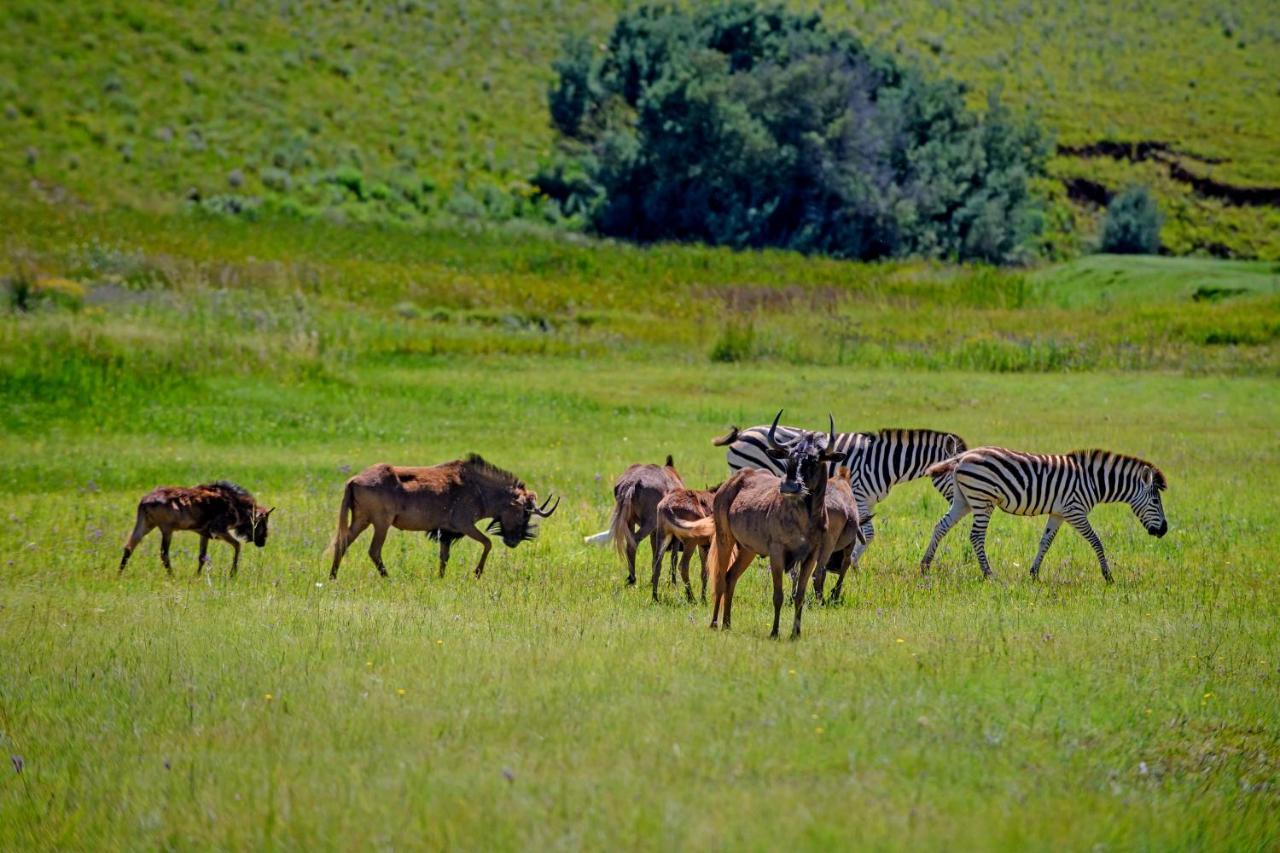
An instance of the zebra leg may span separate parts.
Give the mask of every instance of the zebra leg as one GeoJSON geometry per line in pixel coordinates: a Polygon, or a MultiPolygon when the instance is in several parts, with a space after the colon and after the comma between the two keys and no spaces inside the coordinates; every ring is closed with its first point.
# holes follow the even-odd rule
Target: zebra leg
{"type": "Polygon", "coordinates": [[[1066,519],[1071,526],[1092,546],[1098,558],[1102,574],[1107,583],[1111,583],[1113,580],[1101,541],[1092,528],[1085,514],[1074,514],[1066,519]]]}
{"type": "Polygon", "coordinates": [[[1037,579],[1043,559],[1054,539],[1063,520],[1062,516],[1054,514],[1049,518],[1036,555],[1030,570],[1030,574],[1033,579],[1037,579]]]}
{"type": "Polygon", "coordinates": [[[938,522],[933,533],[931,540],[921,561],[920,568],[922,575],[927,574],[937,548],[941,540],[955,524],[971,511],[967,502],[958,491],[954,497],[950,511],[938,522]]]}
{"type": "Polygon", "coordinates": [[[867,549],[875,534],[872,518],[872,506],[859,501],[858,508],[862,521],[860,528],[865,542],[855,542],[852,551],[851,564],[856,570],[860,559],[867,549]]]}
{"type": "Polygon", "coordinates": [[[971,530],[970,539],[985,578],[990,578],[992,573],[985,549],[985,541],[987,529],[991,517],[992,507],[985,507],[974,508],[974,519],[971,530]]]}

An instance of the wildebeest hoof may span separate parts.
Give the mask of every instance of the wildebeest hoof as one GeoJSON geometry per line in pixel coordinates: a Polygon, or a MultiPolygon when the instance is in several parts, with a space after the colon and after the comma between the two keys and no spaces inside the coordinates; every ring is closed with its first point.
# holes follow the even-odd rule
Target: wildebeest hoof
{"type": "Polygon", "coordinates": [[[636,578],[633,576],[626,578],[625,585],[632,586],[636,584],[636,578]]]}

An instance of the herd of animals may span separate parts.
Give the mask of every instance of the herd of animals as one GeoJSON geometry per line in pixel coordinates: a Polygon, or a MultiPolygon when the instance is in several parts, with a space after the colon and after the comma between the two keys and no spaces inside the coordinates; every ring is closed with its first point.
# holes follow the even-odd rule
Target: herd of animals
{"type": "MultiPolygon", "coordinates": [[[[1081,450],[1059,455],[1030,454],[999,447],[969,448],[956,433],[900,429],[838,434],[832,418],[826,431],[812,431],[780,425],[781,410],[770,425],[731,430],[712,443],[726,447],[731,476],[715,488],[687,489],[669,455],[664,465],[633,464],[616,480],[610,528],[586,539],[597,544],[612,542],[628,566],[627,584],[635,584],[637,545],[648,537],[652,552],[651,592],[657,600],[664,554],[670,556],[673,583],[677,558],[686,596],[694,600],[688,571],[694,551],[700,554],[702,601],[712,589],[712,627],[730,628],[735,583],[756,557],[767,557],[773,584],[773,637],[779,636],[784,573],[792,578],[793,637],[799,636],[808,583],[813,580],[815,597],[822,602],[827,572],[838,575],[831,597],[838,598],[848,569],[856,564],[874,536],[873,511],[894,486],[927,475],[951,507],[937,524],[920,563],[926,573],[941,539],[963,516],[974,513],[970,538],[984,577],[993,574],[985,550],[986,527],[995,508],[1017,515],[1049,515],[1030,573],[1036,578],[1045,555],[1064,520],[1092,545],[1107,583],[1113,580],[1103,546],[1087,520],[1090,510],[1099,503],[1126,502],[1151,536],[1162,537],[1168,529],[1161,498],[1167,480],[1158,468],[1142,459],[1102,450],[1081,450]]],[[[376,464],[346,481],[339,511],[330,576],[335,579],[346,551],[367,527],[374,528],[368,554],[381,576],[388,576],[381,552],[388,530],[423,531],[440,544],[439,575],[444,575],[452,543],[465,536],[480,543],[483,551],[473,573],[480,578],[491,549],[490,532],[512,548],[536,535],[536,519],[552,516],[561,501],[541,501],[520,479],[474,455],[426,468],[376,464]]],[[[195,531],[200,537],[197,573],[204,567],[211,538],[233,546],[232,577],[237,571],[241,540],[265,546],[271,512],[239,485],[220,481],[190,488],[160,487],[142,499],[118,569],[123,572],[132,552],[151,529],[161,530],[161,563],[172,574],[169,550],[173,530],[195,531]]]]}

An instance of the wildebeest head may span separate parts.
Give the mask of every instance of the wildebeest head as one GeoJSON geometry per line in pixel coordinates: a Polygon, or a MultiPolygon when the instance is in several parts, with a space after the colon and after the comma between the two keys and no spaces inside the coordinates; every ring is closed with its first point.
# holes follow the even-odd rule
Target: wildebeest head
{"type": "Polygon", "coordinates": [[[783,410],[780,410],[769,430],[767,454],[784,465],[779,489],[782,494],[794,497],[800,497],[816,489],[827,463],[842,459],[842,454],[835,449],[836,437],[833,417],[829,415],[829,434],[804,431],[785,445],[776,438],[776,429],[783,410]]]}
{"type": "Polygon", "coordinates": [[[531,540],[537,536],[535,517],[549,517],[558,507],[559,499],[548,509],[552,495],[539,506],[536,492],[522,488],[512,489],[510,500],[493,519],[488,526],[488,532],[500,534],[503,542],[508,548],[515,548],[520,542],[531,540]]]}
{"type": "Polygon", "coordinates": [[[268,534],[268,521],[270,514],[274,511],[274,507],[265,509],[260,506],[254,505],[249,518],[242,520],[236,528],[236,533],[243,541],[251,541],[260,548],[265,546],[268,534]]]}

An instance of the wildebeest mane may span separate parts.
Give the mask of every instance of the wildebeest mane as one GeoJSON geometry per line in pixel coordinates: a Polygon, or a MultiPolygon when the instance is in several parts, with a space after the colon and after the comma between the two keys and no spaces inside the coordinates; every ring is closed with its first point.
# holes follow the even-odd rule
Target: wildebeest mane
{"type": "Polygon", "coordinates": [[[488,462],[477,453],[469,453],[464,460],[464,464],[482,475],[499,480],[504,484],[518,490],[522,490],[526,487],[521,480],[513,474],[488,462]]]}
{"type": "Polygon", "coordinates": [[[220,492],[228,495],[233,498],[236,502],[244,504],[245,503],[252,505],[254,501],[252,494],[247,490],[234,482],[223,480],[219,480],[210,483],[202,484],[196,488],[220,492]]]}

